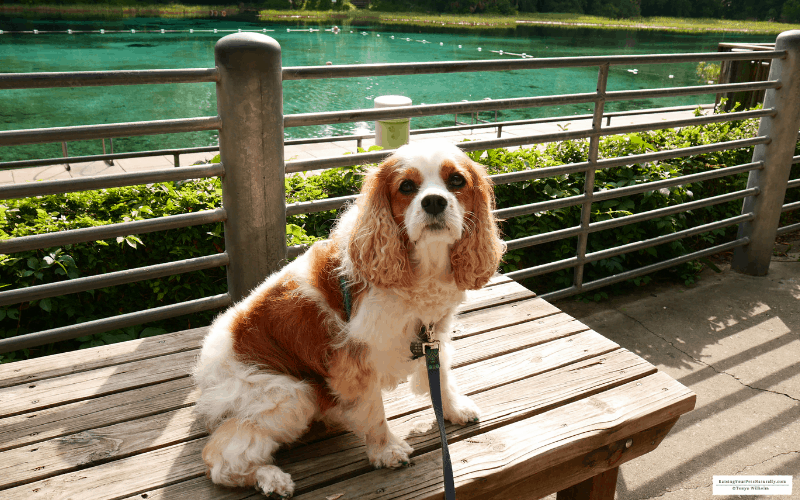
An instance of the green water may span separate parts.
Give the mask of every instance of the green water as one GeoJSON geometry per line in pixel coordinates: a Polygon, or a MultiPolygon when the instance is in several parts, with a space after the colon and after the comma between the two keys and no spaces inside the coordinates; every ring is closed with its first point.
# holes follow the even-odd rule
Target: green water
{"type": "MultiPolygon", "coordinates": [[[[773,36],[711,35],[625,31],[520,27],[514,30],[446,32],[389,27],[345,27],[338,36],[324,30],[327,26],[315,32],[286,31],[301,27],[219,19],[197,20],[131,19],[115,21],[60,21],[0,19],[0,72],[41,72],[214,67],[213,44],[226,33],[188,33],[189,29],[264,29],[282,45],[283,66],[334,64],[496,59],[512,57],[490,51],[525,53],[538,57],[549,57],[687,52],[714,52],[719,41],[770,42],[773,36]],[[43,31],[102,30],[107,33],[54,34],[43,31]],[[39,29],[39,35],[8,32],[39,29]],[[187,30],[181,33],[162,33],[158,30],[187,30]]],[[[394,94],[409,96],[415,104],[534,96],[595,91],[597,68],[571,68],[563,69],[301,81],[284,82],[284,110],[286,114],[349,109],[372,108],[375,96],[394,94]]],[[[191,84],[72,88],[0,91],[0,130],[22,129],[216,115],[216,100],[213,83],[191,84]]],[[[701,84],[695,73],[696,63],[641,66],[636,74],[628,71],[634,67],[611,66],[608,90],[620,90],[701,84]]],[[[189,133],[114,139],[115,152],[217,144],[216,132],[189,133]]],[[[375,129],[371,122],[286,129],[286,138],[362,133],[375,129]]],[[[713,102],[714,95],[608,103],[606,110],[610,111],[713,102]]],[[[0,161],[61,156],[60,143],[0,148],[0,161]]],[[[588,113],[592,108],[587,104],[499,112],[503,120],[588,113]]],[[[424,128],[454,124],[452,115],[412,119],[412,128],[424,128]]],[[[100,140],[69,143],[70,155],[101,153],[100,140]]]]}

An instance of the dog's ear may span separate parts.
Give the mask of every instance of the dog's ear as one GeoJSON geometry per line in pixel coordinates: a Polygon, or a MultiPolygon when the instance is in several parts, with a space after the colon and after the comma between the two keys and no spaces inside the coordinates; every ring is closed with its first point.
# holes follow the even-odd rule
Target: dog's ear
{"type": "Polygon", "coordinates": [[[391,157],[379,166],[368,171],[363,183],[358,203],[358,214],[348,244],[348,252],[354,271],[361,279],[379,287],[407,286],[411,284],[412,270],[408,254],[408,244],[407,239],[395,220],[391,210],[389,178],[398,160],[391,157]]]}
{"type": "Polygon", "coordinates": [[[465,228],[461,238],[453,246],[450,257],[451,265],[455,281],[459,289],[466,290],[479,289],[485,285],[497,270],[506,246],[500,235],[496,219],[491,212],[495,206],[494,190],[491,180],[487,178],[485,168],[465,157],[460,163],[469,173],[472,178],[473,211],[465,213],[465,228]]]}

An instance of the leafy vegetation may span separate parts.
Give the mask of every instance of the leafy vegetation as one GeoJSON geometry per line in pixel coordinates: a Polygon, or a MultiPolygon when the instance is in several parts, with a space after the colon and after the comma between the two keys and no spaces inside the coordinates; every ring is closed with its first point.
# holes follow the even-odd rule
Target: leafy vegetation
{"type": "MultiPolygon", "coordinates": [[[[217,178],[179,183],[165,183],[4,201],[0,206],[0,239],[211,209],[220,205],[221,186],[217,178]]],[[[13,289],[223,252],[224,240],[222,223],[199,226],[0,256],[0,286],[13,289]]],[[[0,339],[226,292],[225,268],[216,268],[137,283],[0,307],[0,339]]],[[[606,137],[600,141],[600,157],[607,158],[692,146],[755,136],[758,121],[749,120],[606,137]]],[[[739,149],[601,170],[595,176],[595,189],[616,189],[750,162],[753,148],[739,149]]],[[[603,221],[745,188],[746,173],[594,203],[590,221],[603,221]]],[[[590,234],[587,253],[668,234],[740,214],[740,200],[590,234]]],[[[587,141],[568,141],[511,152],[503,149],[473,152],[470,156],[486,165],[491,175],[586,161],[589,152],[587,141]]],[[[734,239],[735,226],[586,264],[584,283],[734,239]]],[[[215,313],[210,311],[80,338],[50,346],[1,355],[0,362],[122,341],[208,324],[215,313]]],[[[287,203],[357,194],[365,166],[331,169],[317,174],[289,176],[286,180],[287,203]]],[[[498,209],[582,194],[584,174],[573,174],[499,185],[495,187],[498,209]]],[[[501,223],[505,239],[514,239],[580,225],[580,205],[512,218],[501,223]]],[[[575,256],[576,238],[571,238],[508,252],[502,265],[504,273],[575,256]]],[[[309,244],[327,236],[337,216],[337,210],[287,217],[287,244],[309,244]]],[[[528,279],[523,284],[540,293],[568,287],[572,282],[571,268],[528,279]]],[[[702,265],[694,261],[664,272],[660,275],[691,285],[702,265]]],[[[642,277],[583,297],[597,300],[616,290],[648,284],[654,277],[642,277]]],[[[782,225],[797,222],[798,213],[785,213],[782,225]]],[[[787,192],[787,202],[800,200],[800,189],[787,192]]],[[[793,166],[792,178],[800,178],[800,165],[793,166]]]]}

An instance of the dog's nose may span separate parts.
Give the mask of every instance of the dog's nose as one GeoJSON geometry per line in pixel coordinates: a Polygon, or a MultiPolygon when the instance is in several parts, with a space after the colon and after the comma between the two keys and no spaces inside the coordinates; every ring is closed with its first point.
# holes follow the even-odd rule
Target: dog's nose
{"type": "Polygon", "coordinates": [[[432,215],[436,215],[444,211],[447,206],[447,200],[443,197],[439,195],[426,195],[421,201],[421,205],[425,212],[432,215]]]}

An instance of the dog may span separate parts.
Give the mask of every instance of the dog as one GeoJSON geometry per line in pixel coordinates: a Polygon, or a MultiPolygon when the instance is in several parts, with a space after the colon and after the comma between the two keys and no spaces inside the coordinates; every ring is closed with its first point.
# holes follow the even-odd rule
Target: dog
{"type": "Polygon", "coordinates": [[[290,476],[272,463],[275,450],[300,438],[315,420],[347,429],[364,438],[369,461],[377,468],[397,468],[408,464],[412,448],[388,428],[381,390],[391,390],[410,377],[411,390],[418,395],[429,392],[424,358],[412,360],[410,346],[424,325],[432,325],[435,338],[440,341],[440,375],[444,417],[460,425],[479,420],[480,412],[472,400],[460,393],[450,372],[453,349],[449,342],[457,306],[465,299],[465,291],[482,288],[496,272],[505,248],[493,213],[495,192],[485,170],[452,144],[433,146],[412,144],[401,147],[383,163],[367,171],[359,198],[338,218],[329,239],[315,243],[301,256],[265,280],[251,294],[216,318],[210,327],[193,374],[201,393],[196,407],[212,435],[201,454],[213,483],[229,486],[253,486],[266,495],[292,496],[295,486],[290,476]]]}

